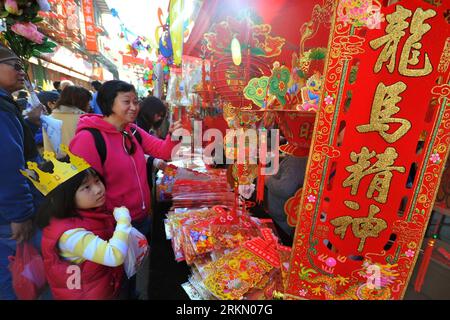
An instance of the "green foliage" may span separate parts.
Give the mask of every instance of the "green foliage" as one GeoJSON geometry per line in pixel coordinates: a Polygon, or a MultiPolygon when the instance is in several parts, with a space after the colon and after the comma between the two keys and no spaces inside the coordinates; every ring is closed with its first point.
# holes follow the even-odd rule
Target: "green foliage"
{"type": "Polygon", "coordinates": [[[326,55],[326,49],[324,48],[314,48],[316,49],[312,49],[310,54],[309,55],[309,59],[312,60],[321,60],[325,59],[326,55]]]}

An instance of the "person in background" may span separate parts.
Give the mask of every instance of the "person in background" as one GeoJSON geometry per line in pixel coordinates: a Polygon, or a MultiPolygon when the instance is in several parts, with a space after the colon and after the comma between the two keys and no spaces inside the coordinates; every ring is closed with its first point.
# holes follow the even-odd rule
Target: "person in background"
{"type": "Polygon", "coordinates": [[[16,101],[20,108],[22,112],[27,109],[28,105],[28,92],[25,90],[21,90],[17,93],[17,97],[16,101]]]}
{"type": "MultiPolygon", "coordinates": [[[[136,120],[136,124],[141,128],[151,134],[160,138],[165,138],[165,135],[157,134],[161,132],[158,132],[161,126],[164,122],[166,118],[167,112],[167,106],[158,98],[153,96],[149,96],[140,102],[140,111],[136,120]]],[[[152,164],[156,169],[164,170],[167,164],[161,159],[155,159],[150,156],[147,162],[150,166],[147,167],[150,168],[152,164]]]]}
{"type": "Polygon", "coordinates": [[[56,91],[42,91],[37,95],[41,103],[45,106],[47,114],[51,114],[56,105],[57,100],[60,98],[60,94],[56,91]]]}
{"type": "Polygon", "coordinates": [[[156,130],[161,126],[166,116],[167,112],[167,108],[165,104],[158,98],[153,96],[149,96],[140,102],[140,110],[136,122],[137,125],[144,130],[153,135],[155,135],[156,130]]]}
{"type": "Polygon", "coordinates": [[[62,80],[60,84],[60,88],[61,92],[66,88],[64,87],[70,86],[74,86],[74,83],[72,81],[65,79],[67,80],[62,80]]]}
{"type": "Polygon", "coordinates": [[[42,197],[19,171],[25,169],[25,162],[39,160],[39,154],[34,139],[34,131],[40,124],[41,107],[37,107],[24,118],[21,111],[12,96],[13,92],[23,89],[26,76],[23,65],[18,57],[6,47],[0,46],[0,174],[1,178],[0,189],[0,300],[7,299],[16,299],[12,284],[11,274],[9,268],[9,256],[15,256],[17,244],[32,239],[36,240],[35,244],[39,249],[39,233],[34,233],[33,222],[33,217],[42,197]]]}
{"type": "Polygon", "coordinates": [[[98,91],[102,85],[100,81],[95,80],[91,82],[91,86],[93,87],[94,91],[92,99],[90,103],[93,113],[98,114],[102,114],[100,107],[97,102],[97,97],[98,91]]]}
{"type": "MultiPolygon", "coordinates": [[[[136,124],[141,128],[152,135],[157,136],[156,131],[161,125],[166,117],[167,112],[167,108],[163,102],[159,98],[152,96],[148,96],[139,103],[140,109],[138,116],[136,120],[136,124]]],[[[156,168],[160,170],[164,170],[167,165],[165,161],[155,158],[151,156],[148,156],[147,161],[147,168],[148,182],[151,189],[153,186],[153,176],[155,173],[153,168],[156,168]]],[[[160,138],[164,137],[158,136],[160,138]]]]}
{"type": "MultiPolygon", "coordinates": [[[[51,114],[52,110],[55,106],[56,102],[60,96],[58,92],[56,91],[42,91],[37,94],[39,100],[45,108],[45,112],[43,113],[50,114],[51,114]]],[[[40,154],[42,154],[44,147],[43,145],[44,141],[42,125],[41,127],[40,125],[34,136],[34,138],[40,154]]]]}
{"type": "MultiPolygon", "coordinates": [[[[90,108],[89,103],[92,97],[90,92],[85,88],[77,86],[66,86],[63,90],[50,116],[63,122],[61,133],[61,144],[68,145],[74,136],[80,115],[87,113],[90,108]]],[[[44,150],[54,152],[55,148],[52,145],[48,136],[44,128],[43,132],[44,142],[44,150]]]]}
{"type": "Polygon", "coordinates": [[[60,85],[61,85],[61,81],[54,81],[53,84],[54,89],[56,90],[53,90],[59,93],[61,92],[60,85]]]}
{"type": "Polygon", "coordinates": [[[268,213],[278,227],[292,240],[295,229],[287,224],[287,217],[284,208],[286,201],[293,196],[303,185],[307,163],[307,157],[303,156],[297,156],[293,155],[286,155],[279,165],[279,170],[275,175],[266,177],[265,184],[267,191],[265,194],[268,213]]]}

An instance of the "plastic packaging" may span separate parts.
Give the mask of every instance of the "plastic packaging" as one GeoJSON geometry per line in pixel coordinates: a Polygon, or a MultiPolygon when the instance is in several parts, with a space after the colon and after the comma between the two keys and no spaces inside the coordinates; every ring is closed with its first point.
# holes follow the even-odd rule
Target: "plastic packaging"
{"type": "Polygon", "coordinates": [[[129,237],[128,250],[124,262],[124,268],[128,278],[134,276],[142,265],[145,258],[149,254],[149,249],[148,242],[145,236],[136,229],[132,228],[130,232],[129,237]]]}
{"type": "Polygon", "coordinates": [[[36,300],[45,288],[46,281],[44,265],[42,257],[32,244],[27,242],[23,243],[17,244],[16,255],[13,257],[9,256],[10,263],[9,267],[12,275],[12,283],[17,297],[21,300],[36,300]]]}

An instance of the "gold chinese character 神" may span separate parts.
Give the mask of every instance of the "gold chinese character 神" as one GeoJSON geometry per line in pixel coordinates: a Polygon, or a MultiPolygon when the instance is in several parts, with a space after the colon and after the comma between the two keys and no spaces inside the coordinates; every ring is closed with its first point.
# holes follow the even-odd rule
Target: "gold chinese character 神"
{"type": "Polygon", "coordinates": [[[408,120],[399,118],[391,118],[391,116],[399,112],[400,108],[396,105],[403,99],[399,95],[407,88],[405,83],[400,81],[390,86],[386,86],[382,83],[378,84],[372,106],[369,124],[357,126],[356,128],[358,132],[363,133],[377,131],[387,143],[392,143],[396,141],[407,133],[411,127],[411,124],[408,120]],[[392,133],[386,133],[391,128],[389,124],[392,124],[397,123],[401,125],[392,133]]]}
{"type": "MultiPolygon", "coordinates": [[[[411,34],[406,41],[401,52],[399,66],[399,72],[401,75],[415,77],[428,75],[433,69],[427,54],[424,54],[424,65],[422,69],[409,69],[408,65],[416,66],[419,62],[420,49],[422,48],[421,39],[431,28],[430,24],[424,23],[425,20],[435,16],[436,12],[431,9],[424,11],[419,7],[414,13],[411,23],[410,32],[411,34]]],[[[388,24],[386,28],[386,35],[369,42],[371,48],[375,50],[385,45],[381,52],[374,67],[374,72],[377,73],[381,70],[383,64],[389,61],[387,68],[390,73],[393,73],[395,66],[397,50],[401,39],[405,34],[405,30],[410,24],[405,20],[410,17],[412,12],[398,4],[395,12],[386,16],[388,24]]]]}
{"type": "Polygon", "coordinates": [[[391,181],[393,175],[391,171],[405,172],[405,168],[400,166],[393,166],[395,159],[399,156],[395,149],[391,147],[387,147],[384,153],[378,154],[374,151],[370,152],[366,147],[362,147],[361,151],[358,155],[356,152],[351,152],[350,159],[357,164],[346,167],[346,170],[351,173],[343,183],[343,187],[347,187],[351,186],[351,194],[356,195],[361,180],[365,175],[375,174],[367,191],[367,197],[372,198],[375,191],[379,194],[373,199],[380,203],[386,203],[391,181]],[[375,155],[378,160],[372,165],[370,161],[375,155]]]}
{"type": "Polygon", "coordinates": [[[387,228],[387,224],[385,220],[373,217],[381,210],[375,205],[370,205],[369,213],[369,217],[354,218],[351,216],[344,216],[336,218],[330,221],[331,224],[336,227],[334,233],[344,239],[347,229],[350,224],[352,225],[352,231],[354,236],[361,239],[358,247],[358,251],[362,252],[365,244],[366,238],[371,237],[378,237],[380,232],[387,228]]]}

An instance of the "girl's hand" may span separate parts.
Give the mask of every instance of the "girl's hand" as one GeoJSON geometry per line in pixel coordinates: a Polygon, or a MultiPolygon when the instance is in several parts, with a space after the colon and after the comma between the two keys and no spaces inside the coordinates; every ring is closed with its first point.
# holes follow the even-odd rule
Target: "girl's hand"
{"type": "Polygon", "coordinates": [[[116,207],[114,210],[113,214],[116,221],[118,221],[122,219],[126,219],[129,221],[131,221],[131,219],[129,211],[126,207],[122,206],[123,207],[116,207]]]}

